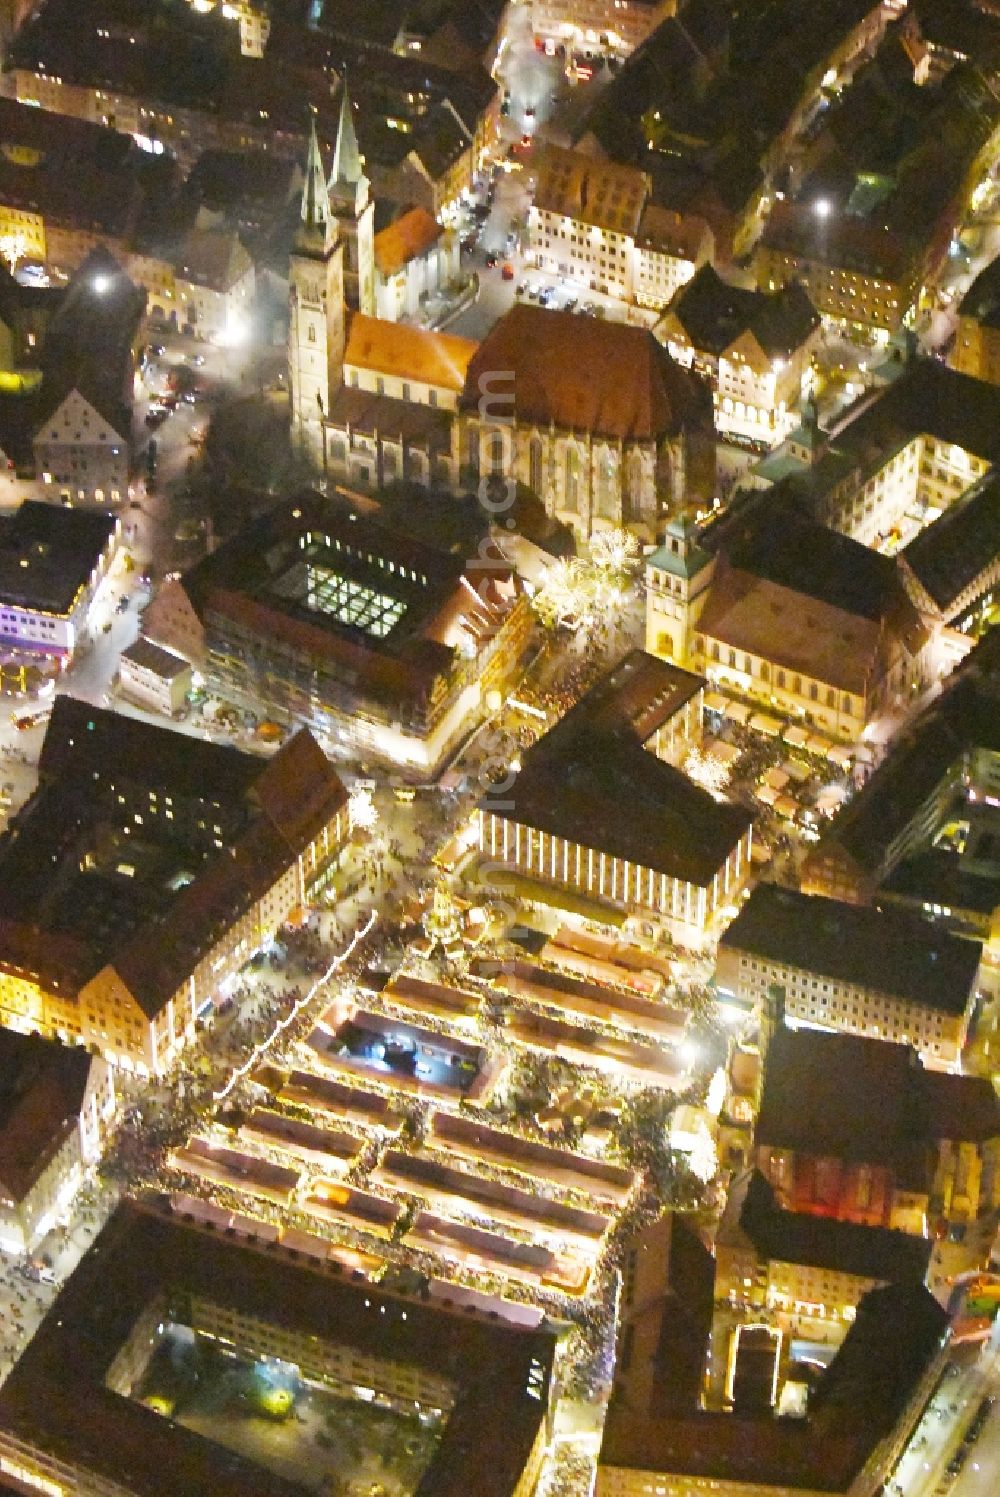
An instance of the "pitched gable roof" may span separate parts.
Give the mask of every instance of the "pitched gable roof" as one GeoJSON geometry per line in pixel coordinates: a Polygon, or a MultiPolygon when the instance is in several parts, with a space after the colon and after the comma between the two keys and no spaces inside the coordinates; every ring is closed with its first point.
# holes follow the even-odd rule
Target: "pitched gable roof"
{"type": "Polygon", "coordinates": [[[680,323],[693,347],[701,352],[720,356],[745,332],[751,333],[764,353],[772,358],[790,356],[819,325],[820,318],[803,288],[795,282],[775,292],[754,291],[731,285],[724,281],[709,264],[705,264],[675,295],[666,314],[680,323]]]}
{"type": "Polygon", "coordinates": [[[404,214],[374,236],[374,250],[376,265],[384,279],[394,275],[412,261],[426,255],[438,242],[446,231],[427,210],[418,206],[404,214]]]}
{"type": "Polygon", "coordinates": [[[503,390],[512,392],[513,414],[518,421],[555,426],[622,441],[657,441],[690,428],[712,426],[712,404],[709,389],[697,376],[677,366],[648,330],[521,304],[514,307],[496,323],[470,362],[462,404],[469,409],[479,404],[482,382],[504,372],[503,390]]]}
{"type": "Polygon", "coordinates": [[[460,392],[465,385],[468,367],[478,347],[473,341],[453,335],[386,321],[355,312],[350,321],[344,363],[387,375],[460,392]]]}

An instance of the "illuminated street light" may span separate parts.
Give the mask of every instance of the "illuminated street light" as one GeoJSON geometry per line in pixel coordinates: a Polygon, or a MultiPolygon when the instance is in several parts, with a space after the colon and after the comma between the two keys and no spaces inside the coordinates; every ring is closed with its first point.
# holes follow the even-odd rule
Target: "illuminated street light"
{"type": "Polygon", "coordinates": [[[102,295],[106,293],[111,287],[111,279],[107,274],[99,273],[93,277],[92,285],[95,292],[102,295]]]}
{"type": "Polygon", "coordinates": [[[820,198],[815,201],[813,205],[813,211],[817,218],[824,220],[828,218],[832,212],[832,208],[828,199],[824,198],[820,198]]]}
{"type": "Polygon", "coordinates": [[[219,338],[220,343],[227,347],[239,347],[248,341],[250,329],[247,319],[240,310],[231,308],[227,313],[226,325],[219,338]]]}

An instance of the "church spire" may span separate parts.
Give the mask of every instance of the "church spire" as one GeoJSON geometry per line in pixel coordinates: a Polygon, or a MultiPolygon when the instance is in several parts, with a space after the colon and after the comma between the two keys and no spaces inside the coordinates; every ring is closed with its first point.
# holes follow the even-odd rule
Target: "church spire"
{"type": "Polygon", "coordinates": [[[315,116],[310,121],[310,134],[301,207],[302,232],[315,231],[324,235],[330,218],[330,203],[316,129],[315,116]]]}
{"type": "Polygon", "coordinates": [[[348,86],[346,76],[342,82],[340,116],[329,186],[332,193],[339,187],[354,188],[363,176],[362,162],[355,130],[348,86]]]}

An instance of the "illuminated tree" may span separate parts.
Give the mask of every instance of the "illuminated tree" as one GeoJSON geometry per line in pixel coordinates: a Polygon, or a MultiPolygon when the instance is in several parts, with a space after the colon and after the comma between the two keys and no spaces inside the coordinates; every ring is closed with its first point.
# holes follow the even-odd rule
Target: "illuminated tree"
{"type": "Polygon", "coordinates": [[[638,561],[640,553],[638,540],[632,533],[622,528],[611,528],[597,531],[590,539],[590,554],[593,564],[601,571],[621,574],[630,571],[638,561]]]}
{"type": "Polygon", "coordinates": [[[348,806],[349,817],[351,829],[371,830],[378,821],[378,813],[375,806],[371,790],[367,788],[359,787],[351,791],[348,806]]]}
{"type": "Polygon", "coordinates": [[[719,758],[696,747],[689,752],[684,764],[684,771],[691,780],[718,798],[722,795],[729,778],[730,768],[719,758]]]}
{"type": "Polygon", "coordinates": [[[593,614],[595,598],[595,577],[578,559],[558,559],[545,570],[541,585],[533,600],[536,613],[546,627],[555,628],[588,622],[593,614]]]}

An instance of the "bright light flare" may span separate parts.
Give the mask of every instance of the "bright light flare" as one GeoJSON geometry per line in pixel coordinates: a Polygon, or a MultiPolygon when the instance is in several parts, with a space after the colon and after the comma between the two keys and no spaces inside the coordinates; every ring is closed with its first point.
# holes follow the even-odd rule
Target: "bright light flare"
{"type": "Polygon", "coordinates": [[[379,820],[377,809],[370,789],[366,787],[356,787],[350,794],[348,806],[350,824],[352,829],[371,830],[379,820]]]}

